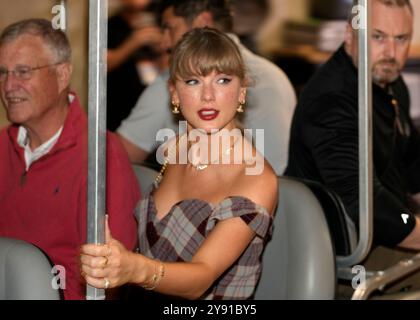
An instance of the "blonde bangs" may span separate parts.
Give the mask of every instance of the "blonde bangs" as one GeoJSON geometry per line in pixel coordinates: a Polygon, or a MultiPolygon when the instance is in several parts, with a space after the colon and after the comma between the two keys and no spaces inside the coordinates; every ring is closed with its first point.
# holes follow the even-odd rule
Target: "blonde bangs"
{"type": "Polygon", "coordinates": [[[233,75],[238,76],[243,83],[246,76],[245,67],[240,53],[234,42],[227,36],[219,32],[216,35],[213,30],[209,28],[205,28],[202,30],[198,29],[194,29],[189,36],[184,37],[177,46],[172,56],[170,70],[170,82],[175,83],[176,80],[184,80],[193,76],[206,76],[214,71],[228,75],[233,75]]]}

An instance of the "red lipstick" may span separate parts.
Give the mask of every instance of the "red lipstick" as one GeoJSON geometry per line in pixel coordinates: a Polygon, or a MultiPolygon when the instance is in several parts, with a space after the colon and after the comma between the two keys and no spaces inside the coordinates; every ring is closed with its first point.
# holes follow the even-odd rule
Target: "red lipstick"
{"type": "Polygon", "coordinates": [[[206,109],[200,109],[198,112],[199,118],[205,121],[209,121],[213,120],[218,116],[219,112],[219,111],[214,109],[210,109],[204,108],[206,109]]]}

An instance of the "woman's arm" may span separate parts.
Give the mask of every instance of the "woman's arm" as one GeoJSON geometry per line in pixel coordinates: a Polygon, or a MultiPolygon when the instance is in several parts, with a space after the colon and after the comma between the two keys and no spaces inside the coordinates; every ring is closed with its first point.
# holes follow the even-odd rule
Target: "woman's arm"
{"type": "Polygon", "coordinates": [[[155,291],[163,293],[191,299],[196,299],[202,296],[207,290],[242,254],[252,240],[255,234],[246,224],[241,218],[237,217],[218,222],[216,226],[204,242],[192,259],[191,263],[169,263],[165,264],[166,272],[165,277],[155,291]]]}
{"type": "MultiPolygon", "coordinates": [[[[156,287],[155,291],[165,294],[191,299],[199,299],[227,269],[234,264],[246,249],[255,236],[255,232],[239,216],[223,220],[219,220],[193,257],[191,262],[160,262],[126,250],[120,242],[112,238],[107,224],[106,227],[107,245],[95,245],[89,244],[82,246],[81,260],[82,264],[82,273],[89,284],[98,288],[104,288],[106,277],[112,287],[120,286],[126,283],[134,283],[141,286],[156,287]],[[164,276],[160,278],[161,264],[163,264],[164,276]]],[[[252,201],[267,209],[272,214],[277,202],[277,178],[268,164],[260,177],[248,177],[239,183],[255,187],[242,189],[247,197],[252,201]]]]}
{"type": "Polygon", "coordinates": [[[126,61],[138,48],[146,44],[157,45],[160,43],[162,35],[160,29],[156,27],[147,27],[139,29],[133,32],[130,37],[117,48],[113,49],[108,49],[107,54],[107,67],[109,72],[116,68],[126,61]]]}
{"type": "MultiPolygon", "coordinates": [[[[155,291],[165,294],[194,299],[200,298],[219,276],[236,261],[252,240],[255,234],[240,217],[220,221],[206,239],[191,261],[187,263],[169,263],[163,262],[164,275],[157,285],[155,291]]],[[[97,245],[89,244],[82,246],[81,253],[82,273],[88,283],[93,286],[99,288],[105,288],[105,277],[109,280],[110,288],[122,285],[126,283],[133,283],[143,286],[152,286],[154,275],[159,272],[160,262],[126,250],[122,244],[112,238],[107,227],[107,236],[108,240],[106,245],[97,245]]]]}

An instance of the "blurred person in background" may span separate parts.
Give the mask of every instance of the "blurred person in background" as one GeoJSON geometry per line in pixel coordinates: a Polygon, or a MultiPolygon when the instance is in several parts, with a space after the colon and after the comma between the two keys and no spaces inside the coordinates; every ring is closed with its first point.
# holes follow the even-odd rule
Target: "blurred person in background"
{"type": "MultiPolygon", "coordinates": [[[[287,164],[289,134],[296,98],[294,90],[286,74],[274,64],[266,59],[255,54],[242,45],[238,37],[232,33],[233,23],[233,14],[231,2],[227,0],[162,0],[159,5],[159,11],[163,32],[162,46],[170,53],[184,34],[193,28],[208,27],[216,28],[228,34],[238,46],[249,73],[252,84],[248,90],[247,104],[243,106],[240,120],[243,128],[255,130],[264,129],[264,150],[259,150],[264,155],[278,175],[282,174],[287,164]]],[[[179,125],[177,121],[179,117],[171,114],[171,102],[168,87],[169,73],[166,71],[161,73],[153,83],[145,89],[128,118],[123,121],[117,131],[122,142],[129,155],[130,160],[134,163],[142,163],[160,145],[156,140],[156,134],[160,129],[167,128],[178,131],[179,125]]]]}
{"type": "Polygon", "coordinates": [[[154,11],[153,0],[120,0],[121,4],[121,8],[119,12],[108,20],[108,51],[107,62],[108,66],[107,91],[107,128],[112,131],[116,130],[123,119],[127,117],[137,101],[138,97],[147,85],[153,82],[160,69],[161,55],[159,47],[162,37],[161,31],[157,24],[154,11]]]}

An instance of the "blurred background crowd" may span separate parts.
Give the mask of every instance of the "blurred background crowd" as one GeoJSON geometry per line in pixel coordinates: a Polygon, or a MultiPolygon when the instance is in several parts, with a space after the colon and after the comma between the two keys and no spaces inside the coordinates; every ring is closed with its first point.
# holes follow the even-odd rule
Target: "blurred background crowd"
{"type": "MultiPolygon", "coordinates": [[[[284,70],[292,82],[298,94],[319,65],[328,59],[332,52],[338,48],[342,41],[348,12],[353,0],[233,0],[235,13],[234,30],[248,48],[257,53],[270,59],[284,70]]],[[[120,61],[108,54],[108,80],[109,92],[121,92],[124,87],[131,86],[125,97],[127,105],[132,105],[141,92],[154,78],[167,62],[167,56],[160,48],[160,39],[157,33],[159,25],[154,13],[155,0],[109,0],[109,49],[115,49],[131,36],[131,45],[129,57],[120,61]],[[122,78],[127,80],[122,83],[122,78]]],[[[79,93],[83,105],[87,106],[88,34],[88,0],[67,0],[67,16],[68,32],[73,50],[74,71],[72,81],[72,88],[79,93]]],[[[51,8],[62,2],[54,0],[15,0],[11,2],[7,0],[0,0],[0,30],[12,22],[31,17],[54,18],[51,8]]],[[[415,32],[412,51],[404,75],[412,96],[412,116],[415,120],[420,119],[420,91],[415,89],[420,87],[420,19],[416,19],[415,32]]],[[[108,122],[108,128],[112,130],[118,126],[120,118],[126,118],[130,109],[108,118],[116,119],[114,123],[108,122]]],[[[0,107],[0,127],[6,125],[4,110],[0,107]]],[[[420,1],[413,1],[414,11],[420,13],[420,1]]],[[[108,105],[115,103],[112,95],[108,94],[108,105]]]]}

